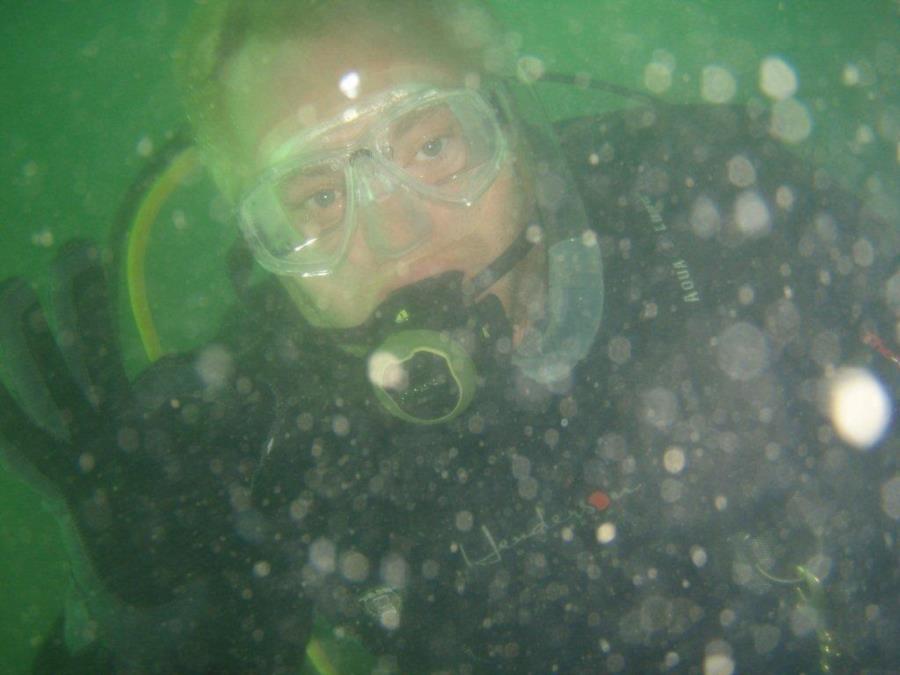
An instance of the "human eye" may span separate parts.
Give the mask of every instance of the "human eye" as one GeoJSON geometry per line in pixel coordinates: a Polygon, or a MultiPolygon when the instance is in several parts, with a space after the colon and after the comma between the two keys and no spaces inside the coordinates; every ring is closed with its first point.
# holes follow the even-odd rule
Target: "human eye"
{"type": "Polygon", "coordinates": [[[342,196],[337,189],[330,188],[319,190],[304,200],[304,207],[310,210],[319,210],[324,211],[336,208],[339,204],[342,196]]]}
{"type": "Polygon", "coordinates": [[[437,107],[418,116],[392,141],[393,158],[405,171],[417,179],[430,184],[437,184],[448,180],[465,168],[468,152],[467,144],[457,119],[446,107],[437,107]]]}
{"type": "Polygon", "coordinates": [[[337,201],[341,189],[337,184],[319,181],[310,181],[302,179],[293,179],[283,182],[279,189],[280,198],[283,206],[291,211],[317,209],[327,209],[337,201]]]}
{"type": "Polygon", "coordinates": [[[429,139],[421,146],[414,159],[423,162],[432,161],[439,158],[442,154],[446,152],[450,145],[451,139],[447,136],[442,136],[429,139]]]}
{"type": "Polygon", "coordinates": [[[343,189],[328,187],[311,192],[294,210],[293,215],[296,229],[313,238],[320,238],[337,230],[339,225],[343,222],[345,199],[343,189]]]}
{"type": "Polygon", "coordinates": [[[326,228],[339,222],[343,215],[345,196],[344,181],[340,175],[332,172],[298,172],[282,179],[279,190],[282,207],[298,225],[314,224],[322,228],[326,228]]]}

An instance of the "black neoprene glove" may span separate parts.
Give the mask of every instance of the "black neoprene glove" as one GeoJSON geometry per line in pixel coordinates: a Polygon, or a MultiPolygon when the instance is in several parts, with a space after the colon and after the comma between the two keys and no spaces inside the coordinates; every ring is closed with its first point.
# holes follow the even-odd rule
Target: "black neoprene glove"
{"type": "MultiPolygon", "coordinates": [[[[223,348],[210,348],[198,354],[162,359],[131,385],[124,371],[110,314],[110,299],[97,248],[78,242],[61,251],[54,270],[57,329],[54,336],[33,290],[19,278],[0,284],[0,348],[3,370],[16,396],[0,385],[0,429],[4,458],[17,470],[63,501],[91,570],[103,587],[130,607],[150,609],[189,600],[194,617],[184,617],[201,642],[227,642],[225,649],[240,641],[227,633],[259,643],[265,626],[264,608],[256,612],[253,604],[264,601],[268,589],[253,586],[274,582],[258,572],[269,570],[267,523],[251,502],[251,482],[274,420],[274,398],[266,387],[238,369],[223,348]]],[[[296,647],[302,655],[306,619],[298,619],[296,647]]]]}

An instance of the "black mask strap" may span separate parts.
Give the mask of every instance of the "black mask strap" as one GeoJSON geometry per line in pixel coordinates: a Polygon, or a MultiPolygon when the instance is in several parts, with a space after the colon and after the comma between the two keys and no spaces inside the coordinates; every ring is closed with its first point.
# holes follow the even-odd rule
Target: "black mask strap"
{"type": "Polygon", "coordinates": [[[464,291],[470,300],[476,298],[511,271],[530,251],[534,244],[527,239],[527,232],[530,226],[526,226],[504,252],[489,265],[465,284],[464,291]]]}

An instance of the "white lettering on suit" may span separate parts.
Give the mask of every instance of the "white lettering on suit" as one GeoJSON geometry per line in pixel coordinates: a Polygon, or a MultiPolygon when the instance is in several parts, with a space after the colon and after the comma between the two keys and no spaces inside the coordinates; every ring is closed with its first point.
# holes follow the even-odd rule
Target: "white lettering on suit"
{"type": "MultiPolygon", "coordinates": [[[[682,292],[682,301],[686,303],[700,302],[700,295],[692,276],[688,262],[684,259],[680,259],[672,263],[673,272],[682,292]]],[[[655,233],[666,232],[668,228],[659,210],[645,195],[639,194],[638,198],[648,215],[655,233]]]]}
{"type": "Polygon", "coordinates": [[[481,525],[481,532],[487,543],[488,553],[481,557],[474,559],[469,556],[463,544],[458,544],[459,550],[467,567],[481,567],[499,564],[503,558],[503,552],[517,547],[530,539],[546,534],[550,526],[564,526],[583,522],[591,515],[595,514],[596,510],[588,505],[582,505],[576,509],[570,509],[563,514],[557,514],[551,517],[548,523],[543,510],[539,505],[535,507],[537,520],[533,526],[521,533],[497,541],[490,529],[485,525],[481,525]]]}

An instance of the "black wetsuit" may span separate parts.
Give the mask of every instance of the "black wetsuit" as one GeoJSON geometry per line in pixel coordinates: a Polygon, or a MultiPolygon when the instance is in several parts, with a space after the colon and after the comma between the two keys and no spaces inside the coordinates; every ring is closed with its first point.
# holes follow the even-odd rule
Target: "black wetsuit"
{"type": "Polygon", "coordinates": [[[895,522],[887,514],[880,487],[897,473],[897,438],[889,435],[868,453],[851,449],[837,437],[823,411],[824,378],[839,366],[864,366],[896,399],[899,368],[890,358],[897,310],[885,285],[897,271],[897,234],[825,177],[805,167],[768,134],[768,121],[736,107],[697,106],[625,111],[566,124],[560,134],[604,257],[605,315],[592,351],[566,380],[548,388],[523,379],[498,349],[466,414],[444,426],[412,426],[388,415],[372,396],[364,361],[343,353],[302,321],[275,283],[256,289],[213,348],[162,362],[143,378],[144,407],[165,412],[129,418],[135,441],[150,498],[123,527],[103,530],[138,542],[96,566],[119,575],[111,587],[138,604],[171,608],[159,630],[172,654],[153,654],[158,645],[132,648],[135,665],[164,672],[280,672],[298,668],[310,633],[313,607],[341,632],[359,635],[387,672],[529,673],[703,672],[705,659],[733,662],[736,672],[813,672],[823,667],[823,646],[836,645],[831,668],[887,670],[899,662],[895,522]],[[827,603],[812,613],[795,590],[812,588],[765,578],[797,578],[799,564],[823,574],[827,603]],[[222,382],[199,381],[197,362],[221,364],[222,382]]]}

